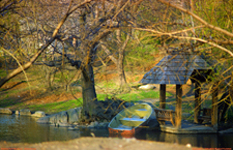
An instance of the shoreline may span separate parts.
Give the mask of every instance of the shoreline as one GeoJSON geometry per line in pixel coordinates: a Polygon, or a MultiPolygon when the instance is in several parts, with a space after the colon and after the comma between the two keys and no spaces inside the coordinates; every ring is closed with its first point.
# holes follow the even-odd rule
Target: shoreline
{"type": "MultiPolygon", "coordinates": [[[[134,138],[125,138],[121,139],[117,138],[110,138],[82,137],[73,140],[65,141],[58,141],[46,142],[30,144],[26,143],[17,143],[5,142],[0,142],[0,145],[1,149],[8,150],[12,149],[29,150],[59,150],[57,149],[66,150],[97,150],[113,150],[117,149],[124,150],[141,150],[143,149],[152,150],[156,149],[161,150],[191,150],[194,148],[187,144],[186,146],[177,144],[166,143],[160,142],[148,141],[142,140],[138,140],[134,138]]],[[[204,148],[198,148],[198,150],[202,150],[204,148]]]]}

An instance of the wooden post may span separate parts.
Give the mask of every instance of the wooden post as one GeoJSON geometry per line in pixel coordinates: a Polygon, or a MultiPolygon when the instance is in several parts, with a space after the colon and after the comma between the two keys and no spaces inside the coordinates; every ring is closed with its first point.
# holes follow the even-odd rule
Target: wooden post
{"type": "Polygon", "coordinates": [[[181,128],[182,113],[182,85],[176,85],[176,116],[175,120],[176,126],[177,128],[181,128]]]}
{"type": "Polygon", "coordinates": [[[218,99],[218,84],[216,84],[218,83],[214,84],[212,92],[212,110],[211,119],[211,123],[214,128],[218,128],[218,103],[217,105],[218,99]]]}
{"type": "Polygon", "coordinates": [[[160,108],[165,109],[166,105],[166,84],[160,84],[160,108]]]}
{"type": "Polygon", "coordinates": [[[198,123],[198,117],[200,114],[201,99],[201,86],[199,82],[195,82],[195,103],[194,118],[194,123],[198,123]]]}

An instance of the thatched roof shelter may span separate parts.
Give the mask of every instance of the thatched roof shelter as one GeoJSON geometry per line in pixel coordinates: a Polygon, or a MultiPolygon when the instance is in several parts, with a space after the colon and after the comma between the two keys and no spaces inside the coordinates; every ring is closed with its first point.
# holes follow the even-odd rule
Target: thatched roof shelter
{"type": "MultiPolygon", "coordinates": [[[[166,56],[148,72],[147,72],[141,80],[140,83],[147,84],[160,84],[160,108],[161,108],[165,109],[166,99],[166,84],[176,84],[176,102],[177,100],[176,109],[176,125],[177,127],[181,127],[181,118],[182,112],[181,105],[182,99],[181,101],[182,93],[182,85],[187,83],[188,79],[191,79],[194,84],[195,82],[195,107],[196,105],[195,111],[194,120],[197,124],[198,122],[198,117],[200,113],[201,95],[201,87],[200,82],[204,82],[206,81],[209,74],[211,74],[212,70],[211,66],[203,59],[198,55],[192,54],[188,52],[176,51],[172,51],[171,53],[166,56]]],[[[215,119],[212,123],[212,124],[216,124],[216,120],[215,119]]],[[[215,102],[217,97],[213,98],[215,102]]],[[[212,111],[216,111],[218,110],[214,110],[212,111]]]]}

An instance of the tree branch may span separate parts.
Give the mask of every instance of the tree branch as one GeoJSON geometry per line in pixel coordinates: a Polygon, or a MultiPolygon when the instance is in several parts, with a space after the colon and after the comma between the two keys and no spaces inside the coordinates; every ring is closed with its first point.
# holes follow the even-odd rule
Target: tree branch
{"type": "Polygon", "coordinates": [[[229,54],[231,54],[229,55],[233,57],[233,53],[229,50],[217,44],[203,39],[194,37],[189,37],[177,36],[173,36],[171,37],[182,39],[194,40],[202,42],[210,45],[220,49],[228,53],[229,54]]]}
{"type": "Polygon", "coordinates": [[[103,41],[101,40],[100,42],[101,46],[104,50],[105,52],[112,61],[117,65],[118,60],[117,62],[117,60],[112,54],[109,49],[105,46],[103,41]]]}
{"type": "Polygon", "coordinates": [[[208,23],[204,20],[198,16],[191,12],[186,9],[180,7],[176,5],[174,5],[169,2],[167,2],[163,0],[157,0],[160,1],[162,3],[175,8],[180,10],[181,11],[194,17],[194,18],[202,23],[208,27],[214,30],[218,31],[227,35],[231,37],[233,37],[233,34],[219,27],[212,25],[208,23]]]}
{"type": "Polygon", "coordinates": [[[30,61],[23,65],[22,64],[22,68],[20,67],[19,67],[14,70],[9,74],[7,76],[0,80],[0,87],[1,87],[8,81],[14,77],[22,72],[22,70],[26,70],[31,67],[31,66],[44,51],[57,37],[56,37],[58,33],[59,30],[71,13],[73,12],[80,7],[86,4],[87,3],[91,2],[93,0],[86,0],[86,1],[80,4],[79,4],[70,11],[70,9],[72,1],[71,1],[67,12],[63,18],[59,23],[53,33],[52,37],[46,44],[41,47],[38,51],[32,58],[30,61]]]}
{"type": "Polygon", "coordinates": [[[71,65],[77,67],[75,68],[80,69],[82,62],[80,60],[76,61],[72,59],[66,54],[64,54],[56,50],[55,51],[55,52],[63,56],[68,60],[71,65]]]}
{"type": "MultiPolygon", "coordinates": [[[[153,35],[153,34],[149,36],[157,36],[167,35],[174,38],[184,39],[191,40],[196,40],[210,45],[220,49],[226,52],[232,56],[233,58],[233,53],[229,50],[224,47],[217,44],[218,43],[213,43],[216,41],[212,40],[210,41],[199,38],[194,37],[190,37],[176,36],[172,34],[175,34],[185,32],[189,30],[192,30],[193,28],[183,30],[169,33],[165,33],[153,30],[154,29],[148,29],[138,28],[134,28],[134,29],[146,31],[151,32],[156,34],[153,35]]],[[[203,26],[198,26],[201,27],[203,26]]]]}
{"type": "Polygon", "coordinates": [[[1,87],[8,81],[12,78],[19,74],[24,70],[27,70],[37,59],[41,54],[55,39],[55,37],[52,38],[44,45],[40,48],[38,52],[34,55],[30,61],[23,65],[21,66],[23,67],[19,67],[14,70],[9,74],[7,76],[0,80],[0,87],[1,87]]]}

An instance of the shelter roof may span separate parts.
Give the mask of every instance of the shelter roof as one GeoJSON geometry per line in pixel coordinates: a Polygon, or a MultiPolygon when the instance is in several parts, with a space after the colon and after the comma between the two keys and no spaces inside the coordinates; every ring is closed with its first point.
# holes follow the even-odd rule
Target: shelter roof
{"type": "Polygon", "coordinates": [[[146,73],[140,83],[151,84],[185,84],[192,74],[194,70],[207,70],[211,69],[211,68],[207,62],[199,56],[197,55],[186,54],[182,54],[168,55],[166,56],[148,72],[146,73]]]}

